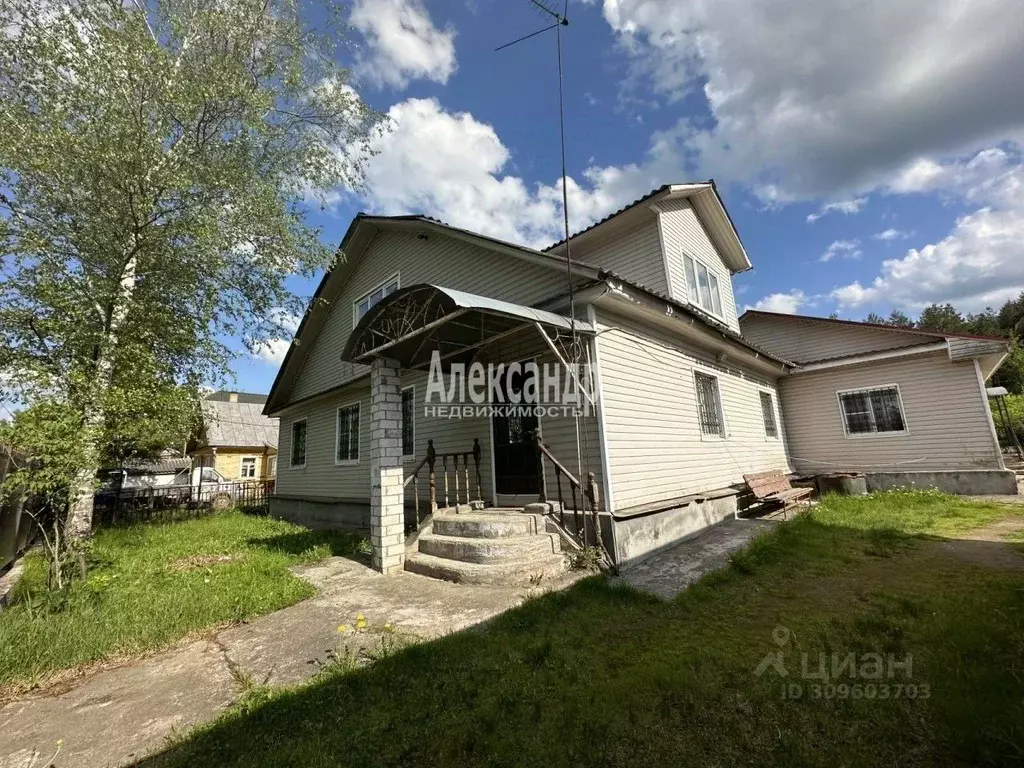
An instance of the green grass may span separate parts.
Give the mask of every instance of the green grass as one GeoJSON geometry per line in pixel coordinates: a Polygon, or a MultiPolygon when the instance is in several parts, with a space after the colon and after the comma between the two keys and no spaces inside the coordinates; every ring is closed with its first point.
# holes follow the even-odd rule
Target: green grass
{"type": "Polygon", "coordinates": [[[735,557],[731,568],[710,575],[668,604],[595,576],[567,591],[532,600],[479,629],[407,649],[364,669],[339,668],[302,687],[268,692],[244,703],[143,765],[151,767],[186,766],[672,766],[999,765],[1024,761],[1024,573],[979,567],[952,557],[923,537],[967,529],[1015,511],[932,494],[882,494],[869,499],[830,499],[815,511],[783,525],[735,557]],[[833,682],[928,686],[927,699],[889,689],[889,698],[813,698],[813,681],[800,678],[801,653],[815,670],[818,654],[892,654],[898,661],[912,656],[911,678],[839,680],[833,682]],[[785,626],[790,640],[782,647],[788,678],[754,672],[767,653],[780,650],[771,633],[785,626]],[[783,699],[783,684],[803,684],[801,699],[783,699]]]}
{"type": "Polygon", "coordinates": [[[316,533],[282,521],[231,511],[189,521],[102,529],[95,534],[89,554],[89,576],[62,594],[48,593],[45,586],[45,563],[41,555],[30,556],[13,604],[0,615],[0,692],[22,689],[42,681],[55,672],[112,657],[132,655],[165,646],[190,633],[272,611],[313,595],[314,588],[288,571],[289,566],[320,560],[330,555],[354,552],[360,539],[348,534],[316,533]]]}

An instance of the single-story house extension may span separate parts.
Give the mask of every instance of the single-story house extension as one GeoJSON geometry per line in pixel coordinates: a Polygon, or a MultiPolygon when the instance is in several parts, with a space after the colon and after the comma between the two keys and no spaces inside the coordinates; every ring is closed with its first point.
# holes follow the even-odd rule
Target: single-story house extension
{"type": "MultiPolygon", "coordinates": [[[[588,525],[578,511],[592,512],[608,556],[620,565],[648,555],[735,514],[745,474],[850,467],[835,444],[812,437],[822,418],[836,419],[811,397],[819,415],[807,419],[799,391],[816,373],[801,369],[800,355],[742,333],[731,278],[752,264],[713,181],[665,185],[568,239],[539,251],[419,216],[356,216],[342,241],[337,265],[325,274],[291,344],[263,410],[280,421],[281,464],[271,511],[302,523],[370,530],[374,567],[388,573],[402,568],[469,581],[510,572],[535,556],[550,564],[556,555],[533,517],[448,516],[445,509],[526,507],[544,513],[560,537],[586,541],[588,525]],[[407,553],[406,532],[438,511],[407,553]],[[510,537],[499,549],[485,533],[510,537]]],[[[940,340],[959,357],[949,365],[951,396],[938,398],[931,407],[953,421],[968,407],[981,425],[979,381],[999,365],[995,342],[975,346],[940,340]]],[[[865,397],[874,419],[896,419],[890,379],[852,379],[842,390],[885,390],[865,397]]],[[[865,398],[833,395],[833,404],[850,414],[844,429],[858,431],[865,398]]],[[[966,471],[999,472],[994,436],[982,464],[966,471]]],[[[920,434],[916,407],[902,403],[909,439],[920,434]]],[[[961,452],[953,465],[939,461],[920,469],[962,471],[961,452]]],[[[855,343],[823,358],[859,351],[855,343]]],[[[973,458],[982,461],[981,443],[971,445],[973,458]]]]}
{"type": "Polygon", "coordinates": [[[188,445],[188,454],[194,466],[214,467],[227,481],[267,480],[275,477],[277,469],[278,420],[262,413],[268,396],[262,394],[219,391],[207,396],[203,403],[203,422],[198,434],[188,445]]]}
{"type": "Polygon", "coordinates": [[[1009,353],[1005,338],[933,332],[850,321],[748,310],[738,320],[744,337],[795,365],[778,381],[782,407],[787,419],[789,459],[796,472],[860,471],[867,474],[869,490],[910,485],[936,488],[955,493],[1016,493],[1015,477],[1005,469],[984,385],[1009,353]]]}

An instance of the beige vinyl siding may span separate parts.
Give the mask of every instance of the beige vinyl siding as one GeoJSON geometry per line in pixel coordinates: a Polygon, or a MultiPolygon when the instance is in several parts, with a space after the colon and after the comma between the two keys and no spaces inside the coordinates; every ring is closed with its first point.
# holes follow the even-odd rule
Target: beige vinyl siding
{"type": "MultiPolygon", "coordinates": [[[[690,300],[682,257],[685,252],[703,263],[717,276],[721,294],[723,321],[734,330],[739,331],[731,271],[724,262],[709,237],[697,214],[689,202],[685,199],[670,201],[660,204],[661,211],[660,219],[664,242],[670,296],[677,301],[686,302],[690,300]]],[[[692,303],[701,308],[698,300],[694,299],[692,303]]]]}
{"type": "Polygon", "coordinates": [[[615,508],[619,510],[741,483],[744,474],[777,469],[788,470],[784,439],[787,430],[774,383],[736,368],[722,368],[700,351],[613,314],[600,313],[598,340],[604,402],[604,427],[615,508]],[[695,368],[718,377],[728,438],[701,438],[693,374],[695,368]],[[780,438],[766,438],[759,392],[768,390],[774,398],[780,438]]]}
{"type": "Polygon", "coordinates": [[[353,327],[353,302],[394,274],[399,272],[401,288],[425,282],[530,306],[565,290],[565,274],[557,266],[550,268],[534,265],[432,232],[427,239],[419,239],[415,233],[382,231],[373,240],[354,268],[337,296],[331,298],[332,306],[323,326],[306,355],[289,400],[306,398],[345,383],[367,373],[367,367],[340,361],[340,356],[353,327]]]}
{"type": "Polygon", "coordinates": [[[616,273],[625,279],[664,294],[668,295],[668,286],[657,220],[653,215],[645,222],[594,247],[572,249],[573,258],[616,273]]]}
{"type": "Polygon", "coordinates": [[[741,332],[745,339],[767,351],[792,362],[805,363],[941,341],[941,338],[881,329],[818,321],[796,317],[749,315],[743,319],[741,332]]]}
{"type": "Polygon", "coordinates": [[[783,377],[780,383],[792,461],[799,471],[854,470],[916,471],[999,468],[987,404],[982,398],[974,362],[951,363],[944,351],[783,377]],[[846,437],[837,392],[893,385],[899,385],[907,433],[846,437]]]}
{"type": "MultiPolygon", "coordinates": [[[[280,416],[280,455],[276,491],[279,495],[315,499],[341,499],[369,503],[370,485],[370,401],[369,378],[365,377],[344,388],[288,408],[280,416]],[[334,458],[337,408],[356,401],[360,403],[359,465],[336,466],[334,458]],[[291,423],[300,418],[307,418],[307,451],[305,468],[290,469],[291,423]]],[[[415,386],[415,455],[404,463],[407,472],[412,470],[426,454],[428,440],[433,439],[436,453],[470,452],[477,437],[481,446],[481,488],[485,500],[493,501],[490,418],[482,417],[452,419],[424,413],[428,372],[402,371],[402,387],[415,386]]],[[[536,360],[540,364],[555,362],[554,356],[533,328],[506,338],[481,351],[481,362],[536,360]]],[[[568,468],[576,472],[575,420],[571,417],[541,417],[541,432],[557,458],[568,468]]],[[[600,447],[595,416],[582,420],[584,438],[599,487],[602,481],[600,470],[600,447]]],[[[443,500],[442,462],[438,461],[436,468],[437,495],[439,503],[443,500]]],[[[419,483],[421,500],[427,501],[427,472],[424,468],[419,483]]],[[[454,466],[449,463],[450,497],[454,500],[454,466]]],[[[470,459],[471,490],[476,491],[475,467],[470,459]]],[[[459,487],[464,488],[464,476],[460,459],[459,487]]],[[[554,479],[547,467],[546,474],[553,494],[554,479]]]]}

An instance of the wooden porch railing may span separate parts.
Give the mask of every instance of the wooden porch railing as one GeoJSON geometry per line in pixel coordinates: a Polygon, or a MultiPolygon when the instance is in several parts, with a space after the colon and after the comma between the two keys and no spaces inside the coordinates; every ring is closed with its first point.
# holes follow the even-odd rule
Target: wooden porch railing
{"type": "Polygon", "coordinates": [[[482,498],[482,487],[480,467],[482,450],[478,438],[474,438],[473,448],[469,451],[457,452],[436,453],[432,439],[429,439],[426,455],[405,478],[403,487],[408,488],[411,484],[413,488],[414,507],[417,527],[421,524],[419,476],[425,465],[428,469],[428,492],[429,514],[436,512],[438,508],[437,468],[440,461],[442,485],[442,507],[450,507],[454,497],[454,505],[465,504],[482,498]],[[472,479],[470,472],[470,459],[473,463],[474,470],[472,479]],[[475,496],[470,496],[475,485],[475,496]]]}
{"type": "MultiPolygon", "coordinates": [[[[537,467],[538,474],[543,480],[545,458],[550,463],[554,470],[557,494],[558,510],[558,522],[563,531],[570,535],[581,547],[594,546],[601,551],[609,564],[613,563],[601,535],[601,528],[598,507],[600,502],[598,488],[593,471],[588,473],[585,487],[553,454],[538,430],[534,435],[536,445],[537,467]],[[570,494],[573,530],[566,527],[566,499],[563,493],[563,478],[570,494]],[[589,513],[593,533],[593,543],[588,540],[586,519],[589,513]]],[[[542,481],[540,485],[540,500],[543,504],[549,502],[547,484],[542,481]]]]}

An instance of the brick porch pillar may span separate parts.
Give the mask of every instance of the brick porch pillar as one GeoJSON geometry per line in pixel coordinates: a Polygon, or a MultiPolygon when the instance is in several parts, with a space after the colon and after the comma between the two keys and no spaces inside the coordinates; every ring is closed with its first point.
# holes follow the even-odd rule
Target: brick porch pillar
{"type": "Polygon", "coordinates": [[[377,358],[371,363],[371,405],[370,409],[371,533],[372,567],[382,573],[395,573],[403,570],[405,558],[404,505],[404,471],[402,463],[401,390],[398,362],[377,358]]]}

